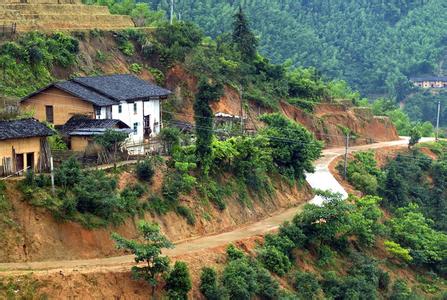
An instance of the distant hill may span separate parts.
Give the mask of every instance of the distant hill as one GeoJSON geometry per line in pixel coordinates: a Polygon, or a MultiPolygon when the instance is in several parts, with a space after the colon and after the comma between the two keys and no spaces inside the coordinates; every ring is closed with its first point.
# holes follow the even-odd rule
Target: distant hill
{"type": "MultiPolygon", "coordinates": [[[[315,66],[326,76],[346,80],[365,95],[392,95],[402,99],[409,89],[408,77],[420,74],[437,74],[440,62],[446,47],[447,17],[447,2],[442,0],[392,0],[388,1],[374,0],[258,0],[253,1],[231,0],[175,0],[175,14],[184,20],[192,20],[198,24],[210,35],[214,37],[230,29],[234,12],[240,5],[245,10],[259,38],[261,52],[274,62],[278,63],[290,59],[294,65],[315,66]]],[[[168,11],[170,1],[162,0],[139,0],[150,4],[153,9],[161,8],[168,11]]]]}

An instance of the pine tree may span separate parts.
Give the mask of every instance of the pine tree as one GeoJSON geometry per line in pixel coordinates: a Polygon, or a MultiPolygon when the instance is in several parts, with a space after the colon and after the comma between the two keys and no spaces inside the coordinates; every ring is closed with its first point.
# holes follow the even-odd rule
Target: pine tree
{"type": "Polygon", "coordinates": [[[249,27],[248,21],[241,7],[240,6],[238,11],[234,17],[233,30],[232,38],[235,45],[237,49],[241,54],[244,61],[249,62],[253,61],[256,55],[257,51],[256,49],[257,45],[257,40],[255,36],[252,32],[249,27]]]}

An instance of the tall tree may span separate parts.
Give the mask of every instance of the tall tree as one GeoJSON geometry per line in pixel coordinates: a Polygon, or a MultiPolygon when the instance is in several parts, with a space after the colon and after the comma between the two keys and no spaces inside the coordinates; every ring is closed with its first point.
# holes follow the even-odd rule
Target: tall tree
{"type": "Polygon", "coordinates": [[[223,94],[223,88],[221,84],[211,82],[208,78],[205,77],[200,79],[198,86],[198,90],[194,105],[196,132],[196,152],[198,165],[202,170],[205,175],[209,173],[209,166],[210,162],[213,124],[213,113],[210,107],[210,102],[218,99],[223,94]]]}
{"type": "Polygon", "coordinates": [[[251,30],[249,26],[248,21],[241,7],[240,6],[238,12],[234,15],[233,32],[232,37],[235,45],[237,49],[241,54],[243,59],[247,62],[253,61],[256,55],[257,51],[257,40],[255,36],[251,30]]]}

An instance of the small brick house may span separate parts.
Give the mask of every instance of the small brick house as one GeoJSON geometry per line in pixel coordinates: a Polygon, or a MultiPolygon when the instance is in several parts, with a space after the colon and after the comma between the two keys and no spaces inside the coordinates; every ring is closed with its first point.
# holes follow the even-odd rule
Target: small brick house
{"type": "Polygon", "coordinates": [[[48,169],[50,156],[51,156],[47,139],[47,137],[52,135],[53,131],[45,125],[32,118],[28,119],[4,121],[0,121],[0,176],[8,175],[27,170],[41,171],[48,169]]]}

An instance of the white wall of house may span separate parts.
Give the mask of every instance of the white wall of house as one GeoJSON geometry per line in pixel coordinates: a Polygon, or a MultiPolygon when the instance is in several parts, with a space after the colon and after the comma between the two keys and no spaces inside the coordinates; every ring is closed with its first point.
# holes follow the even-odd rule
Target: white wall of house
{"type": "Polygon", "coordinates": [[[152,136],[156,136],[160,131],[160,125],[161,127],[160,118],[161,118],[160,111],[160,102],[159,98],[154,100],[146,101],[144,103],[144,114],[145,116],[150,115],[150,125],[152,132],[152,136]]]}
{"type": "MultiPolygon", "coordinates": [[[[121,120],[129,126],[134,132],[130,134],[130,143],[140,143],[144,141],[144,116],[150,116],[150,127],[152,131],[151,136],[155,136],[159,133],[160,129],[160,102],[157,98],[156,100],[138,101],[130,103],[126,102],[121,102],[120,105],[112,105],[112,118],[121,120]]],[[[104,114],[101,114],[101,118],[103,118],[104,114]]]]}

